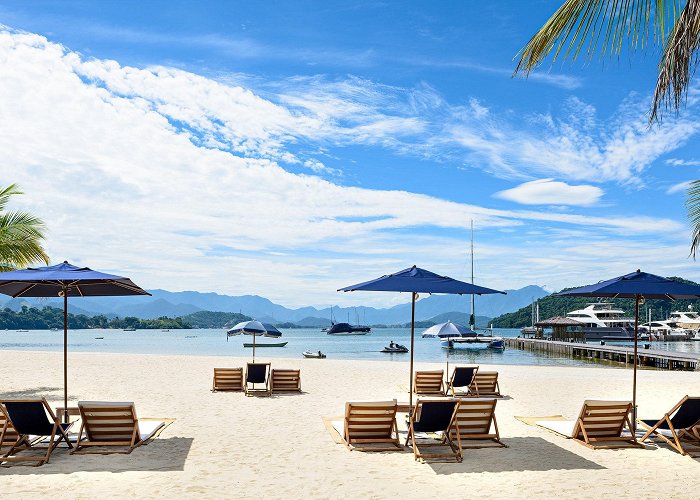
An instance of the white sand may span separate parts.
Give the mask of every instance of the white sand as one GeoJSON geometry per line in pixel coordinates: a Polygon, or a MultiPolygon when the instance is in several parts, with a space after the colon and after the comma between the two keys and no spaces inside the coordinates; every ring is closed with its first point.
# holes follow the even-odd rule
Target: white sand
{"type": "MultiPolygon", "coordinates": [[[[515,420],[513,415],[536,416],[560,414],[574,419],[584,399],[631,399],[631,370],[591,367],[487,366],[498,370],[502,392],[510,397],[498,402],[497,417],[502,439],[510,448],[467,450],[462,464],[423,464],[414,462],[412,452],[376,453],[351,452],[332,441],[320,417],[342,414],[345,400],[407,398],[408,364],[337,360],[271,359],[273,368],[301,368],[304,394],[246,398],[242,393],[210,393],[213,367],[242,366],[247,360],[234,358],[71,353],[69,378],[71,401],[84,400],[136,401],[138,416],[176,418],[158,439],[128,455],[70,455],[63,449],[57,451],[47,466],[0,468],[0,495],[21,498],[48,496],[56,498],[131,497],[211,498],[232,497],[307,498],[477,498],[598,498],[608,494],[624,498],[698,498],[700,494],[700,460],[682,456],[666,447],[648,446],[644,449],[591,450],[547,431],[515,420]]],[[[0,351],[1,380],[0,398],[46,397],[54,407],[62,403],[62,354],[0,351]]],[[[640,371],[638,403],[641,417],[659,417],[686,394],[700,395],[700,373],[682,372],[640,371]]],[[[442,368],[439,364],[417,363],[417,369],[442,368]]]]}

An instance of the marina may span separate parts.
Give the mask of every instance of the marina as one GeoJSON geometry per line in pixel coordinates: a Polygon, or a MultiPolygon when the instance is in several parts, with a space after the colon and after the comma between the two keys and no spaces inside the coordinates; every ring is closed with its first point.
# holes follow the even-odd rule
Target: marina
{"type": "MultiPolygon", "coordinates": [[[[631,367],[634,359],[634,351],[632,347],[615,345],[599,345],[535,339],[510,338],[505,340],[508,347],[525,351],[536,352],[549,355],[566,356],[573,359],[600,360],[612,362],[631,367]]],[[[637,356],[639,366],[670,370],[678,370],[695,371],[700,370],[700,353],[694,353],[646,348],[650,343],[639,343],[637,356]]]]}

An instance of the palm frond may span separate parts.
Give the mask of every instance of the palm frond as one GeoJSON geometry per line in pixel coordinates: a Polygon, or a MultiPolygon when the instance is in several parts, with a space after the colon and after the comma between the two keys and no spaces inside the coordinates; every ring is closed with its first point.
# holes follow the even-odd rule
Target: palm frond
{"type": "Polygon", "coordinates": [[[690,255],[694,258],[698,249],[700,246],[700,180],[696,180],[691,182],[687,192],[686,206],[688,213],[688,217],[691,223],[692,229],[692,238],[690,251],[690,255]]]}
{"type": "Polygon", "coordinates": [[[661,60],[659,64],[659,74],[654,94],[650,116],[650,123],[660,118],[660,107],[668,108],[673,107],[677,113],[686,97],[689,84],[698,60],[698,50],[700,46],[700,0],[688,0],[679,16],[666,42],[661,60]]]}
{"type": "Polygon", "coordinates": [[[520,57],[514,75],[521,71],[527,75],[544,61],[550,53],[554,50],[553,63],[559,58],[575,60],[584,49],[589,60],[599,51],[601,56],[619,54],[626,44],[632,49],[647,47],[651,38],[653,43],[659,44],[663,43],[678,14],[682,0],[566,0],[518,54],[520,57]]]}
{"type": "Polygon", "coordinates": [[[49,258],[42,244],[44,239],[45,225],[41,219],[29,213],[21,211],[2,212],[7,205],[13,195],[22,194],[17,185],[13,184],[5,188],[0,188],[0,270],[4,271],[15,268],[28,266],[38,262],[49,263],[49,258]]]}

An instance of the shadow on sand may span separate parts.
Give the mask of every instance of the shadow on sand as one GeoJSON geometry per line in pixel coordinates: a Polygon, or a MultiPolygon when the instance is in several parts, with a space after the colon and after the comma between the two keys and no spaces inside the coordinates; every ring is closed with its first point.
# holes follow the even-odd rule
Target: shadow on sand
{"type": "Polygon", "coordinates": [[[497,448],[465,449],[463,463],[429,463],[437,475],[438,474],[524,471],[575,470],[587,469],[592,470],[602,470],[604,467],[539,437],[515,437],[501,439],[509,448],[497,448]],[[524,459],[517,462],[509,459],[507,455],[515,453],[524,459]],[[530,455],[533,459],[526,459],[530,455]]]}
{"type": "Polygon", "coordinates": [[[0,400],[19,399],[36,399],[46,397],[49,399],[51,398],[46,396],[62,397],[63,395],[62,388],[56,387],[41,386],[41,387],[26,389],[18,391],[0,391],[0,400]]]}
{"type": "Polygon", "coordinates": [[[182,471],[194,438],[172,437],[170,438],[159,438],[137,448],[129,454],[112,454],[104,455],[91,453],[70,455],[68,449],[64,447],[59,448],[53,452],[49,463],[39,467],[15,465],[11,467],[0,467],[0,477],[13,475],[69,474],[75,472],[108,472],[117,473],[134,471],[151,472],[161,472],[182,471]]]}

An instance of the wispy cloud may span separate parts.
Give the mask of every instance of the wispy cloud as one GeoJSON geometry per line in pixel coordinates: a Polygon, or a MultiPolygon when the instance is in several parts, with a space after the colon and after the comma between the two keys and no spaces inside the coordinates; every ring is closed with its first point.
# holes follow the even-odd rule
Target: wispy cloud
{"type": "Polygon", "coordinates": [[[666,194],[673,194],[687,191],[693,181],[689,180],[690,181],[686,181],[675,184],[670,187],[666,190],[666,194]]]}
{"type": "Polygon", "coordinates": [[[670,158],[664,161],[667,165],[676,166],[685,166],[696,167],[700,166],[700,160],[684,159],[674,158],[670,158]]]}
{"type": "MultiPolygon", "coordinates": [[[[329,292],[341,285],[417,262],[447,274],[461,274],[465,248],[455,234],[463,234],[470,218],[482,232],[525,227],[545,233],[553,228],[579,230],[590,238],[627,236],[662,249],[656,265],[671,265],[682,253],[679,245],[655,243],[660,231],[679,235],[685,226],[672,219],[609,213],[605,217],[545,210],[502,210],[400,190],[374,190],[340,185],[324,162],[327,145],[372,146],[403,155],[422,156],[442,147],[442,155],[492,157],[498,170],[517,172],[525,143],[543,135],[518,129],[481,101],[473,100],[462,106],[450,106],[429,85],[407,90],[352,78],[331,83],[322,78],[279,84],[272,98],[243,87],[167,67],[133,68],[108,60],[88,59],[34,34],[0,31],[0,96],[0,175],[28,187],[21,203],[45,219],[51,229],[48,248],[54,260],[70,260],[129,273],[143,286],[263,294],[287,304],[327,303],[329,292]],[[482,142],[468,147],[444,132],[460,129],[482,142]],[[288,166],[306,170],[301,174],[292,172],[288,166]],[[514,155],[505,147],[514,140],[514,155]]],[[[510,287],[534,281],[543,268],[534,262],[524,273],[521,264],[534,257],[552,261],[550,286],[563,285],[573,271],[557,272],[570,263],[566,237],[555,243],[518,231],[506,242],[485,244],[479,252],[490,270],[482,274],[484,284],[510,287]]],[[[553,128],[532,148],[558,144],[554,137],[594,137],[600,123],[586,106],[582,104],[566,120],[548,116],[553,128]]],[[[646,149],[646,140],[661,141],[654,151],[670,149],[671,140],[627,129],[611,134],[629,147],[628,156],[639,158],[635,148],[646,149]]],[[[605,166],[600,162],[586,176],[630,182],[623,164],[605,176],[605,166]]],[[[525,176],[554,169],[554,163],[538,163],[518,174],[525,176]]],[[[612,159],[613,144],[607,144],[601,156],[612,159]]],[[[560,178],[581,175],[567,169],[559,169],[560,178]]],[[[581,145],[571,144],[562,149],[580,150],[581,145]]],[[[581,255],[576,262],[585,263],[589,256],[581,255]]],[[[388,299],[363,297],[366,302],[388,299]]]]}

